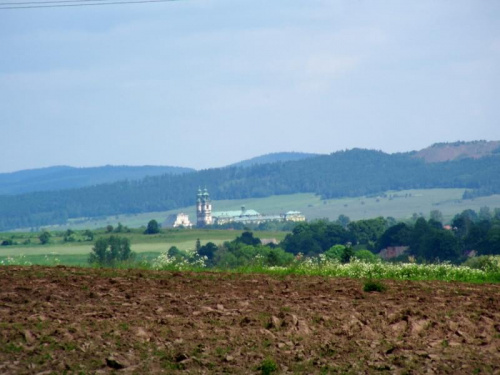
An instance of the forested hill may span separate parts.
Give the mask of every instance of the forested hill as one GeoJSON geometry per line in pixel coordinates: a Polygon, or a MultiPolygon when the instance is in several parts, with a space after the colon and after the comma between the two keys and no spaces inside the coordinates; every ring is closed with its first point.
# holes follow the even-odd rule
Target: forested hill
{"type": "Polygon", "coordinates": [[[466,159],[441,163],[427,163],[408,154],[387,154],[377,151],[356,149],[295,161],[271,163],[244,168],[232,167],[206,170],[178,175],[151,176],[139,181],[129,181],[56,192],[43,192],[12,196],[0,196],[0,230],[23,227],[30,227],[64,222],[69,218],[160,211],[193,205],[198,187],[207,187],[213,199],[236,199],[298,193],[315,193],[325,198],[374,194],[390,190],[418,188],[470,188],[480,194],[500,193],[500,155],[476,159],[466,159]]]}
{"type": "Polygon", "coordinates": [[[194,171],[194,169],[168,166],[110,166],[83,168],[78,168],[66,166],[55,166],[53,167],[25,170],[9,173],[0,173],[0,194],[18,194],[39,191],[45,191],[69,189],[95,185],[129,179],[130,180],[140,180],[147,176],[156,176],[164,174],[180,174],[194,171]]]}
{"type": "Polygon", "coordinates": [[[295,161],[309,158],[313,157],[320,156],[320,154],[307,153],[297,152],[278,152],[276,153],[272,153],[256,157],[246,160],[241,161],[230,165],[232,167],[247,167],[262,164],[280,162],[295,161]]]}

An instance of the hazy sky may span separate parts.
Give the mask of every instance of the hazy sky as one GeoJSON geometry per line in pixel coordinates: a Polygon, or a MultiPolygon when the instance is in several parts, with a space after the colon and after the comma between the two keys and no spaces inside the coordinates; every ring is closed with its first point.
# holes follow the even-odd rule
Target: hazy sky
{"type": "Polygon", "coordinates": [[[178,2],[48,9],[0,10],[0,121],[1,131],[0,172],[54,165],[90,166],[105,165],[171,165],[204,168],[220,166],[270,152],[293,151],[324,153],[356,147],[394,152],[421,149],[435,142],[484,139],[500,141],[500,1],[482,0],[461,1],[265,0],[187,0],[178,2]]]}

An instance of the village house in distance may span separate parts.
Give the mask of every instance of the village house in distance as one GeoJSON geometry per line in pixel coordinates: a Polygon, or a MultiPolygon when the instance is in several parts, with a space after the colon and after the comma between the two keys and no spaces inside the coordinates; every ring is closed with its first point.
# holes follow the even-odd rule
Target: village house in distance
{"type": "MultiPolygon", "coordinates": [[[[252,209],[247,209],[242,205],[241,210],[229,211],[212,212],[212,203],[207,188],[198,190],[196,205],[196,212],[197,216],[196,227],[204,227],[210,225],[221,225],[229,223],[258,224],[270,221],[291,221],[298,222],[307,220],[299,211],[289,211],[283,214],[278,214],[264,215],[252,209]]],[[[169,215],[162,225],[163,228],[174,228],[183,227],[190,228],[194,225],[190,221],[188,215],[184,213],[176,213],[178,214],[169,215]]]]}

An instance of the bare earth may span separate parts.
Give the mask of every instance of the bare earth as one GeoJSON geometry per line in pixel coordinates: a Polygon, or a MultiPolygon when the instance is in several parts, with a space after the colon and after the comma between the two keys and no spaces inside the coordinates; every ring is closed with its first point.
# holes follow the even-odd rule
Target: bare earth
{"type": "Polygon", "coordinates": [[[482,285],[436,282],[405,282],[383,281],[389,289],[383,293],[365,293],[362,280],[297,277],[280,278],[258,275],[155,272],[135,270],[95,270],[60,267],[0,267],[0,374],[97,373],[268,373],[276,365],[276,373],[342,373],[471,374],[475,373],[500,374],[500,285],[482,285]]]}

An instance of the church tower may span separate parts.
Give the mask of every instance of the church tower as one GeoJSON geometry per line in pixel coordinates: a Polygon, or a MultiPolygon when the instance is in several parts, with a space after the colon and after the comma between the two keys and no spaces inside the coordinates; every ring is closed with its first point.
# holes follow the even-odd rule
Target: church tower
{"type": "Polygon", "coordinates": [[[210,197],[206,187],[202,193],[202,189],[198,189],[197,200],[197,226],[200,227],[213,224],[212,213],[212,207],[210,197]]]}

